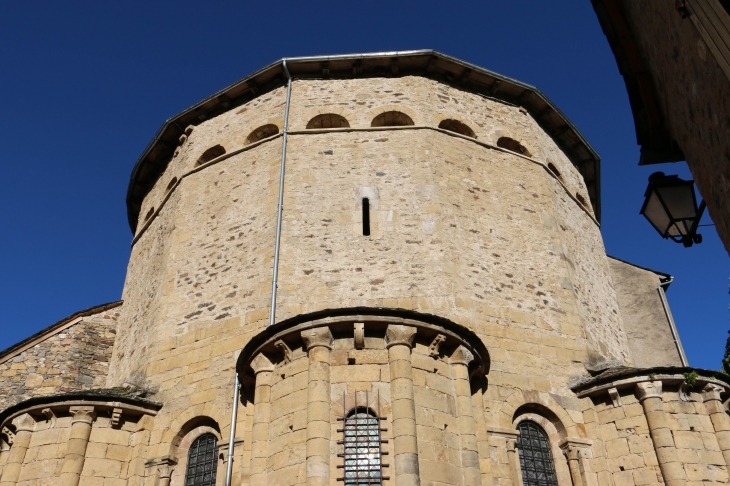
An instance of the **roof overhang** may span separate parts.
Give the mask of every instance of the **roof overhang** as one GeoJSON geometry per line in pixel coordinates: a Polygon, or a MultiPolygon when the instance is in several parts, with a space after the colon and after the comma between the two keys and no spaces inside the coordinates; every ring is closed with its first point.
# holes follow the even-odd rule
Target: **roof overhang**
{"type": "Polygon", "coordinates": [[[671,134],[659,101],[651,71],[649,69],[634,38],[619,1],[615,0],[591,0],[603,31],[614,54],[620,73],[624,79],[634,120],[637,142],[641,147],[639,165],[646,165],[669,162],[685,161],[685,156],[671,134]]]}
{"type": "Polygon", "coordinates": [[[416,50],[343,55],[287,58],[273,63],[232,84],[167,120],[162,126],[137,161],[132,172],[126,199],[129,225],[134,233],[136,228],[142,201],[167,166],[186,126],[199,124],[285,84],[286,79],[282,64],[285,59],[292,77],[300,79],[344,79],[378,77],[424,76],[497,100],[524,107],[567,155],[583,176],[596,217],[600,222],[600,157],[566,116],[538,88],[433,50],[416,50]]]}

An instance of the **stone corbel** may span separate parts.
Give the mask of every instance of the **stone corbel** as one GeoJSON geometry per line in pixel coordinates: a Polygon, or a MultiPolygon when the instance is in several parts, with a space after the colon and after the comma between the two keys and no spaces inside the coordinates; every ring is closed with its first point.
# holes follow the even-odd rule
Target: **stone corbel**
{"type": "Polygon", "coordinates": [[[364,349],[365,345],[364,332],[364,323],[354,323],[354,345],[355,349],[364,349]]]}
{"type": "Polygon", "coordinates": [[[325,347],[331,350],[334,344],[334,339],[328,326],[322,326],[324,327],[311,328],[301,332],[301,336],[307,350],[308,351],[315,347],[320,346],[325,347]]]}
{"type": "Polygon", "coordinates": [[[662,399],[662,381],[653,381],[651,382],[641,382],[636,384],[636,395],[639,401],[642,402],[649,398],[657,398],[662,399]]]}
{"type": "Polygon", "coordinates": [[[292,361],[292,352],[288,345],[283,340],[279,339],[274,344],[275,348],[276,348],[283,354],[282,364],[288,363],[292,361]]]}
{"type": "Polygon", "coordinates": [[[396,345],[404,345],[412,348],[417,331],[417,327],[389,324],[385,334],[385,339],[386,349],[396,345]]]}
{"type": "Polygon", "coordinates": [[[250,365],[255,375],[257,375],[262,372],[274,372],[274,366],[271,362],[263,353],[259,353],[251,362],[250,365]]]}
{"type": "Polygon", "coordinates": [[[450,358],[451,364],[461,364],[468,367],[470,363],[474,360],[474,356],[469,349],[460,344],[452,354],[450,358]]]}
{"type": "Polygon", "coordinates": [[[56,424],[57,418],[51,408],[44,408],[41,412],[46,418],[49,422],[49,429],[55,428],[56,424]]]}
{"type": "Polygon", "coordinates": [[[8,428],[3,426],[0,432],[1,433],[7,437],[7,443],[9,446],[13,444],[15,437],[15,433],[8,428]]]}
{"type": "Polygon", "coordinates": [[[617,389],[618,388],[609,388],[608,393],[613,405],[613,407],[621,407],[623,406],[622,402],[621,397],[617,389]]]}
{"type": "Polygon", "coordinates": [[[111,417],[109,425],[110,427],[115,428],[119,426],[121,422],[121,419],[123,411],[121,408],[114,408],[112,411],[111,417]]]}
{"type": "Polygon", "coordinates": [[[447,338],[442,334],[438,334],[433,340],[429,346],[429,356],[435,359],[439,359],[440,351],[439,349],[441,345],[447,338]]]}

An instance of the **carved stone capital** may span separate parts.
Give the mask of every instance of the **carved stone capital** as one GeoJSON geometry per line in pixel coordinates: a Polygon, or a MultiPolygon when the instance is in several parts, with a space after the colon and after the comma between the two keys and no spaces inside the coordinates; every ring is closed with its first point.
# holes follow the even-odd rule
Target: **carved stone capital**
{"type": "Polygon", "coordinates": [[[386,349],[396,345],[404,345],[412,348],[416,333],[418,328],[409,326],[389,324],[387,328],[385,336],[386,349]]]}
{"type": "Polygon", "coordinates": [[[355,349],[364,349],[365,345],[364,332],[364,323],[354,323],[354,345],[355,349]]]}
{"type": "Polygon", "coordinates": [[[705,387],[701,391],[702,397],[705,402],[714,400],[721,401],[721,394],[725,391],[723,387],[719,385],[712,383],[707,383],[705,387]]]}
{"type": "Polygon", "coordinates": [[[450,360],[451,364],[458,364],[463,365],[468,367],[470,362],[474,360],[474,356],[464,345],[459,345],[456,349],[452,354],[450,360]]]}
{"type": "Polygon", "coordinates": [[[19,432],[24,431],[32,432],[35,430],[36,422],[29,414],[25,413],[15,418],[12,422],[15,426],[16,430],[15,429],[16,436],[19,432]]]}
{"type": "Polygon", "coordinates": [[[325,347],[331,350],[334,344],[334,339],[328,326],[324,326],[322,327],[312,328],[301,332],[301,336],[305,344],[307,351],[318,346],[325,347]]]}
{"type": "Polygon", "coordinates": [[[274,372],[274,366],[268,358],[264,354],[260,353],[251,361],[250,365],[255,375],[257,375],[262,372],[274,372]]]}
{"type": "Polygon", "coordinates": [[[518,438],[507,438],[506,441],[506,447],[508,452],[516,452],[517,450],[517,446],[516,446],[518,438]]]}
{"type": "Polygon", "coordinates": [[[558,444],[563,453],[568,460],[568,461],[579,460],[583,455],[584,450],[590,449],[592,445],[591,441],[585,439],[573,438],[566,438],[558,444]]]}
{"type": "Polygon", "coordinates": [[[69,410],[72,416],[72,425],[78,422],[87,424],[91,425],[93,421],[96,416],[93,406],[72,406],[69,410]]]}
{"type": "Polygon", "coordinates": [[[636,395],[640,402],[642,402],[649,398],[657,398],[662,399],[662,381],[653,381],[651,382],[641,382],[636,384],[636,395]]]}

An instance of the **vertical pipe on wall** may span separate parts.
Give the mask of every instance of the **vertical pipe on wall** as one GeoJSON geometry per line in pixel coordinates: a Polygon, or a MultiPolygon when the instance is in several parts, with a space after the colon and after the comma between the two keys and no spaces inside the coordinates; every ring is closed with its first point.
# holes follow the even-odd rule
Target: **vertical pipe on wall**
{"type": "Polygon", "coordinates": [[[231,486],[234,445],[238,408],[240,383],[237,371],[235,374],[235,379],[232,410],[230,431],[227,457],[228,457],[225,486],[231,486]]]}
{"type": "Polygon", "coordinates": [[[665,287],[672,283],[675,277],[670,276],[667,280],[659,284],[657,288],[666,316],[668,320],[676,348],[679,354],[682,366],[686,367],[689,366],[683,347],[679,338],[678,331],[666,298],[665,287]]]}
{"type": "Polygon", "coordinates": [[[283,129],[282,150],[280,170],[280,177],[279,192],[275,246],[272,287],[272,295],[269,326],[275,324],[276,302],[279,258],[282,218],[284,190],[286,154],[287,146],[288,122],[291,95],[292,79],[287,67],[286,58],[282,62],[283,69],[288,79],[286,97],[284,120],[283,129]]]}

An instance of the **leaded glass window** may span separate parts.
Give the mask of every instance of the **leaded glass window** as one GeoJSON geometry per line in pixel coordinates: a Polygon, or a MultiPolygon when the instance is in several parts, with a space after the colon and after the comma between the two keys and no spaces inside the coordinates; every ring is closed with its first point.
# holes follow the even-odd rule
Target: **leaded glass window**
{"type": "Polygon", "coordinates": [[[217,439],[213,434],[207,433],[200,436],[194,441],[189,450],[185,486],[215,486],[216,477],[217,459],[216,448],[217,450],[217,439]]]}
{"type": "Polygon", "coordinates": [[[381,486],[383,478],[381,474],[382,467],[381,460],[381,433],[380,419],[366,407],[357,407],[345,417],[343,430],[344,436],[344,484],[350,486],[381,486]]]}
{"type": "Polygon", "coordinates": [[[547,435],[543,429],[537,424],[531,421],[523,421],[518,426],[519,434],[517,445],[524,486],[557,486],[555,471],[550,445],[547,435]]]}

